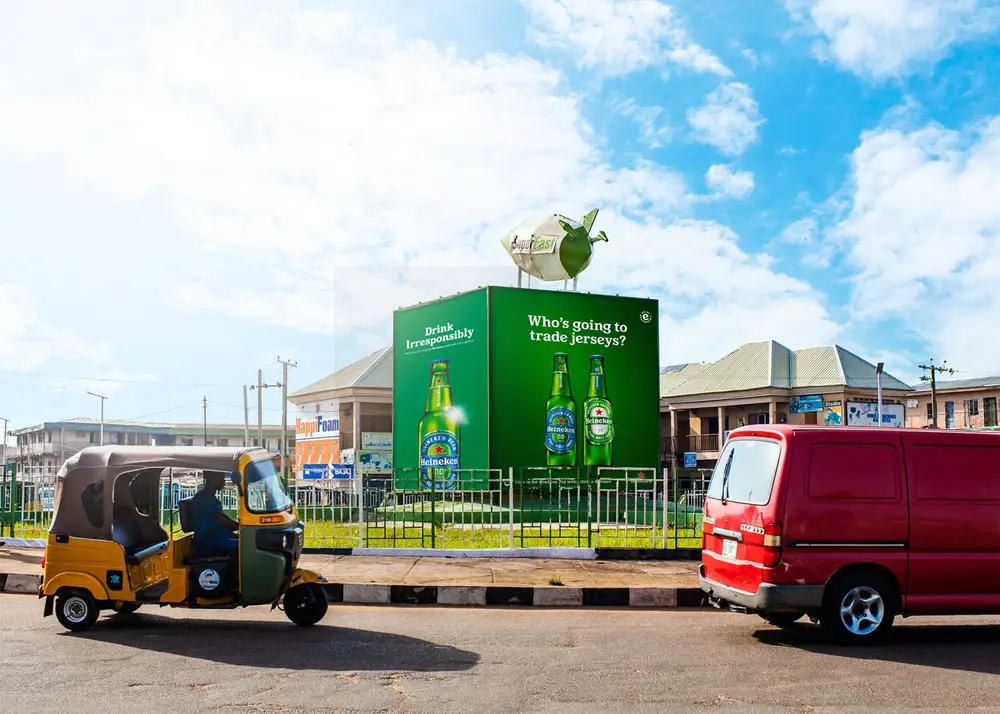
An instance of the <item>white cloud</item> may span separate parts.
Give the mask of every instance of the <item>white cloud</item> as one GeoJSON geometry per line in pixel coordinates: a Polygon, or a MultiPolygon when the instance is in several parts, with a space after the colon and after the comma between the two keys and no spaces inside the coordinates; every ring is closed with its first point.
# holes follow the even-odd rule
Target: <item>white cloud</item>
{"type": "Polygon", "coordinates": [[[646,68],[670,63],[702,72],[729,77],[732,73],[715,54],[693,42],[677,18],[672,7],[656,0],[522,0],[533,18],[528,37],[540,47],[564,50],[575,56],[579,68],[588,69],[598,68],[610,75],[619,75],[646,68]]]}
{"type": "Polygon", "coordinates": [[[633,120],[640,128],[640,141],[648,148],[652,149],[661,148],[673,139],[674,131],[669,119],[669,114],[662,106],[645,106],[638,104],[633,97],[613,99],[611,106],[614,111],[633,120]]]}
{"type": "Polygon", "coordinates": [[[751,194],[755,185],[753,173],[748,171],[734,171],[732,167],[720,164],[710,166],[706,174],[706,183],[709,188],[724,196],[740,199],[745,198],[751,194]]]}
{"type": "Polygon", "coordinates": [[[824,38],[816,49],[821,58],[830,58],[842,68],[874,80],[882,80],[911,73],[921,66],[930,66],[946,56],[952,46],[994,32],[1000,25],[1000,5],[994,0],[785,0],[786,6],[795,19],[805,24],[810,31],[824,38]]]}
{"type": "Polygon", "coordinates": [[[705,104],[700,107],[689,109],[687,115],[695,140],[713,146],[727,155],[738,156],[758,140],[758,127],[764,122],[759,116],[759,108],[748,85],[741,83],[727,83],[718,88],[707,96],[705,104]]]}
{"type": "Polygon", "coordinates": [[[93,362],[107,360],[109,350],[105,344],[84,339],[71,331],[59,330],[44,321],[38,307],[37,301],[23,285],[0,283],[0,368],[19,371],[33,369],[43,364],[56,354],[61,356],[93,362]]]}
{"type": "Polygon", "coordinates": [[[954,131],[935,124],[916,129],[889,127],[865,133],[852,158],[852,178],[847,188],[852,198],[851,211],[834,231],[848,251],[848,260],[858,271],[854,284],[853,310],[860,319],[901,318],[930,343],[933,353],[965,371],[1000,373],[1000,333],[990,329],[1000,311],[1000,292],[996,288],[1000,262],[1000,116],[965,131],[954,131]]]}
{"type": "MultiPolygon", "coordinates": [[[[96,201],[174,220],[183,239],[162,249],[192,256],[190,274],[167,275],[150,266],[150,288],[167,290],[173,303],[200,315],[212,313],[353,341],[362,348],[377,348],[388,336],[393,308],[489,283],[511,283],[517,273],[499,245],[502,236],[527,216],[551,210],[577,217],[599,206],[598,226],[611,237],[581,281],[581,289],[663,296],[662,311],[677,323],[668,338],[682,345],[688,336],[678,330],[718,331],[715,310],[749,311],[767,325],[768,304],[779,307],[800,330],[831,334],[835,327],[820,299],[807,285],[772,270],[770,256],[741,251],[737,236],[720,224],[682,221],[693,198],[674,170],[645,161],[623,169],[610,164],[559,73],[533,59],[497,54],[471,61],[423,41],[406,41],[343,12],[256,0],[174,3],[168,9],[120,1],[94,13],[89,3],[67,4],[58,15],[28,4],[15,24],[0,28],[0,160],[73,179],[96,201]]],[[[726,85],[722,113],[731,105],[755,135],[755,105],[744,85],[726,85]]],[[[726,145],[749,142],[746,129],[726,145]]],[[[117,237],[121,248],[135,245],[130,235],[117,237]]]]}

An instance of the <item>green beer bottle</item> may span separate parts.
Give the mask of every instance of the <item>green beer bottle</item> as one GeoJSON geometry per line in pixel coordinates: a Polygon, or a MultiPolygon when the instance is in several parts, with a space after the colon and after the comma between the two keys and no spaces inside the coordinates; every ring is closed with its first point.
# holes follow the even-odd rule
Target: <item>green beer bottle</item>
{"type": "Polygon", "coordinates": [[[419,462],[422,487],[426,489],[447,490],[455,488],[458,481],[460,432],[453,408],[452,395],[449,380],[449,363],[447,359],[437,359],[432,362],[429,388],[425,412],[419,423],[419,462]]]}
{"type": "Polygon", "coordinates": [[[545,439],[547,466],[575,466],[577,461],[576,422],[576,403],[572,396],[568,364],[568,355],[564,353],[555,353],[554,358],[552,386],[550,396],[546,404],[546,435],[545,439]]]}
{"type": "Polygon", "coordinates": [[[584,404],[585,431],[584,450],[584,466],[611,466],[612,462],[614,431],[612,405],[608,397],[604,368],[604,358],[600,355],[592,355],[590,359],[589,381],[587,395],[584,404]]]}

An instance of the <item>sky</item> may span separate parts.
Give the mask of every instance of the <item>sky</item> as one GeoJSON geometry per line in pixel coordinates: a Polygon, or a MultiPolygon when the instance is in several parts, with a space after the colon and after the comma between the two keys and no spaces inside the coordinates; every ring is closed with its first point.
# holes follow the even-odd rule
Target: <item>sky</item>
{"type": "MultiPolygon", "coordinates": [[[[988,78],[1000,76],[1000,0],[422,0],[205,0],[36,3],[0,0],[0,412],[15,427],[98,413],[103,394],[106,418],[180,422],[213,422],[241,423],[244,384],[282,381],[280,358],[294,361],[287,382],[293,391],[389,343],[393,309],[488,284],[513,285],[517,272],[499,241],[529,216],[557,213],[576,218],[599,207],[595,229],[608,233],[580,282],[580,291],[647,296],[660,300],[660,364],[716,360],[745,342],[774,339],[794,349],[838,343],[912,384],[926,360],[947,361],[957,378],[1000,373],[1000,181],[1000,88],[988,78]]],[[[280,423],[280,389],[265,389],[265,423],[280,423]]]]}

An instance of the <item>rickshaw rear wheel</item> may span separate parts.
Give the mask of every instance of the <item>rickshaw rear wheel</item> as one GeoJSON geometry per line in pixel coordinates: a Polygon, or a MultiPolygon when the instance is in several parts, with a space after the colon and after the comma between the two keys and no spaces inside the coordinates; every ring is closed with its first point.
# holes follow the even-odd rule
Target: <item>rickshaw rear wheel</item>
{"type": "Polygon", "coordinates": [[[133,614],[139,610],[141,606],[139,603],[127,602],[120,602],[112,605],[112,609],[116,614],[127,615],[133,614]]]}
{"type": "Polygon", "coordinates": [[[74,590],[58,594],[55,605],[55,613],[60,623],[67,629],[74,632],[80,632],[88,629],[97,621],[99,614],[99,609],[96,601],[88,591],[82,590],[74,590]]]}
{"type": "Polygon", "coordinates": [[[293,587],[285,593],[283,600],[283,609],[289,620],[298,625],[305,626],[313,625],[323,619],[328,609],[328,602],[325,592],[321,586],[315,583],[309,583],[293,587]]]}

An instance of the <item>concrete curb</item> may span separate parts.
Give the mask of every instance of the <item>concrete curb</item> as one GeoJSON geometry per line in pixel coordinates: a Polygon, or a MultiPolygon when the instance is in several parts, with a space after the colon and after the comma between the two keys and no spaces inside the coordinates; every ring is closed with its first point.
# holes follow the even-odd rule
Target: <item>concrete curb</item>
{"type": "Polygon", "coordinates": [[[523,607],[620,607],[666,609],[707,607],[701,588],[666,588],[646,587],[602,588],[547,586],[423,586],[331,583],[324,586],[330,603],[358,604],[476,606],[523,607]]]}
{"type": "MultiPolygon", "coordinates": [[[[419,586],[351,583],[347,584],[327,583],[324,588],[330,603],[386,605],[420,605],[520,607],[552,607],[565,608],[588,607],[621,607],[666,609],[706,607],[703,592],[698,588],[577,588],[554,586],[419,586]]],[[[10,574],[0,573],[0,593],[36,595],[41,582],[40,575],[10,574]]]]}

